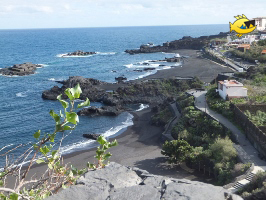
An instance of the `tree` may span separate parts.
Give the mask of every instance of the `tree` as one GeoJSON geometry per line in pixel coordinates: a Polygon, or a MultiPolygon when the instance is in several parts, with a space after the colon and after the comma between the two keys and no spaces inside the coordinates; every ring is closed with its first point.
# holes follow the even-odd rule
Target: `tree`
{"type": "Polygon", "coordinates": [[[229,162],[236,158],[237,154],[237,153],[234,147],[233,146],[233,142],[227,137],[225,138],[220,138],[216,139],[216,141],[210,146],[210,150],[212,154],[212,157],[215,159],[216,163],[224,163],[229,162]]]}
{"type": "Polygon", "coordinates": [[[176,163],[178,164],[186,160],[190,155],[192,153],[193,147],[191,147],[189,143],[184,140],[173,140],[169,142],[167,140],[163,145],[161,153],[166,156],[170,158],[168,158],[169,163],[176,163]]]}

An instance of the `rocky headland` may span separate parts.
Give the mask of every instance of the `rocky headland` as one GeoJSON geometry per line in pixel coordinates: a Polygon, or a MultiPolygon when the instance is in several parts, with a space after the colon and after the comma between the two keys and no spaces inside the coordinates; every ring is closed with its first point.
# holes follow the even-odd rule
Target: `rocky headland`
{"type": "Polygon", "coordinates": [[[42,65],[37,64],[33,64],[29,62],[21,64],[16,64],[11,67],[7,67],[7,68],[0,69],[0,74],[10,76],[23,76],[27,75],[34,74],[36,69],[39,67],[42,67],[42,65]]]}
{"type": "Polygon", "coordinates": [[[134,167],[133,168],[125,166],[112,162],[109,165],[102,169],[90,171],[86,173],[80,178],[78,180],[76,184],[48,198],[48,200],[52,200],[63,199],[68,200],[72,199],[87,200],[147,200],[189,200],[242,200],[242,197],[232,194],[227,190],[221,187],[196,181],[192,181],[185,179],[176,179],[163,176],[154,175],[145,170],[134,167]]]}
{"type": "Polygon", "coordinates": [[[183,91],[189,88],[196,88],[200,85],[198,79],[196,78],[189,80],[166,79],[158,80],[152,80],[140,82],[131,82],[119,84],[114,84],[108,83],[94,79],[89,78],[85,78],[78,76],[72,76],[67,80],[58,82],[64,85],[61,87],[55,86],[49,90],[43,91],[42,95],[43,99],[56,100],[58,95],[62,94],[62,98],[66,99],[67,97],[64,93],[65,89],[73,87],[79,83],[82,90],[82,95],[81,93],[80,99],[84,100],[88,98],[93,102],[100,102],[107,105],[100,108],[92,107],[82,109],[78,114],[83,115],[93,116],[98,115],[115,116],[126,110],[128,110],[125,105],[132,104],[137,104],[142,103],[154,105],[161,103],[173,101],[178,92],[183,91]],[[113,88],[113,92],[108,92],[104,89],[102,89],[106,87],[113,88]]]}
{"type": "Polygon", "coordinates": [[[96,52],[86,52],[79,50],[71,53],[69,53],[62,55],[62,57],[69,56],[84,56],[96,54],[96,52]]]}
{"type": "Polygon", "coordinates": [[[228,33],[226,32],[221,32],[217,35],[203,36],[196,38],[195,38],[188,36],[184,36],[182,39],[176,40],[169,42],[163,43],[163,45],[154,46],[148,45],[141,45],[139,49],[127,50],[124,52],[131,54],[146,53],[165,52],[170,52],[174,50],[183,49],[191,49],[198,50],[207,45],[210,39],[222,37],[226,37],[228,33]]]}

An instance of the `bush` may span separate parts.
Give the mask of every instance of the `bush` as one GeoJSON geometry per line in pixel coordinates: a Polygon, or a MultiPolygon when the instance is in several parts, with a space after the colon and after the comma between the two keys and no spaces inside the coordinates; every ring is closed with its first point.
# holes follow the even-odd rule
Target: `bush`
{"type": "Polygon", "coordinates": [[[166,156],[168,157],[168,162],[170,163],[174,163],[178,164],[184,161],[189,157],[192,152],[192,148],[193,149],[185,140],[173,140],[169,142],[167,140],[163,145],[161,153],[166,156]]]}

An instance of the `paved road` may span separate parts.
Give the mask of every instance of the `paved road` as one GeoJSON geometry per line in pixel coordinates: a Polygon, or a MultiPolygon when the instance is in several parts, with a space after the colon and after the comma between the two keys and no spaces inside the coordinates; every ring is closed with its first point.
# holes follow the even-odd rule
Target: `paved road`
{"type": "Polygon", "coordinates": [[[206,91],[190,91],[189,94],[193,93],[193,94],[195,98],[195,106],[204,112],[205,112],[214,118],[229,129],[236,137],[239,143],[239,145],[235,145],[235,147],[238,153],[241,160],[245,163],[249,162],[254,163],[254,165],[263,169],[264,170],[266,170],[266,162],[262,160],[258,157],[258,153],[257,151],[241,131],[233,124],[226,118],[221,115],[210,109],[206,103],[206,101],[205,97],[206,91]]]}
{"type": "Polygon", "coordinates": [[[217,57],[218,57],[224,61],[225,63],[229,65],[237,71],[239,71],[239,67],[231,61],[224,57],[219,53],[212,50],[206,50],[208,51],[212,54],[216,56],[217,57]]]}

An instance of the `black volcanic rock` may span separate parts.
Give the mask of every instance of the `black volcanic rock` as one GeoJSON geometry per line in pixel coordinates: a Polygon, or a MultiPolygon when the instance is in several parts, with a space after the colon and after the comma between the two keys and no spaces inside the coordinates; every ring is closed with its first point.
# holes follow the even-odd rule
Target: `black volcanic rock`
{"type": "Polygon", "coordinates": [[[147,71],[154,70],[157,68],[151,67],[147,68],[144,68],[143,71],[147,71]]]}
{"type": "Polygon", "coordinates": [[[85,108],[84,108],[80,111],[77,114],[81,116],[116,116],[123,112],[125,110],[121,107],[117,106],[104,106],[99,108],[92,106],[93,107],[85,108]]]}
{"type": "Polygon", "coordinates": [[[42,67],[42,66],[37,64],[33,64],[28,62],[29,63],[17,64],[16,64],[11,67],[0,69],[0,74],[5,75],[12,76],[16,75],[19,76],[23,76],[27,75],[34,74],[36,69],[38,68],[36,67],[42,67]]]}
{"type": "Polygon", "coordinates": [[[86,52],[79,50],[71,53],[64,54],[62,57],[67,56],[84,56],[96,54],[96,52],[86,52]]]}
{"type": "Polygon", "coordinates": [[[91,133],[89,134],[83,134],[83,137],[88,139],[97,140],[100,135],[91,133]]]}
{"type": "Polygon", "coordinates": [[[63,94],[62,98],[66,99],[67,97],[64,93],[65,89],[74,87],[79,83],[82,90],[82,95],[81,93],[80,99],[86,100],[84,99],[89,98],[91,102],[92,101],[101,101],[102,97],[105,93],[106,92],[98,87],[96,87],[107,83],[94,79],[90,78],[85,78],[78,76],[72,76],[67,80],[59,82],[64,85],[61,88],[55,85],[52,89],[43,91],[42,96],[44,99],[55,100],[56,100],[58,95],[63,94]]]}
{"type": "Polygon", "coordinates": [[[163,45],[154,46],[146,45],[141,45],[139,49],[127,50],[125,50],[125,52],[130,54],[149,53],[162,52],[166,52],[174,50],[183,49],[192,49],[199,50],[203,47],[207,45],[210,39],[217,38],[226,37],[228,33],[226,32],[224,33],[222,32],[217,35],[203,36],[202,36],[198,38],[194,38],[189,36],[185,36],[181,39],[169,42],[163,43],[163,45]]]}
{"type": "Polygon", "coordinates": [[[124,76],[119,76],[121,77],[115,77],[115,80],[119,82],[118,83],[122,82],[128,79],[124,76]]]}

